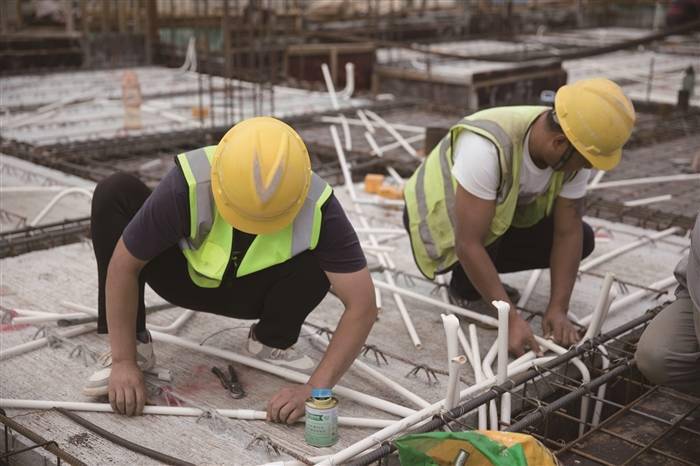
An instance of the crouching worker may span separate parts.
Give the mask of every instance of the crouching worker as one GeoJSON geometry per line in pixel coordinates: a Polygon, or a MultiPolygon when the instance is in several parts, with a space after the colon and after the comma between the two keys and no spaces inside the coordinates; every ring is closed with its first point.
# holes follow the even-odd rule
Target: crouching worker
{"type": "Polygon", "coordinates": [[[700,213],[696,220],[691,236],[691,244],[689,254],[678,263],[674,273],[678,281],[676,292],[677,299],[658,314],[641,336],[635,356],[639,370],[654,384],[667,385],[679,390],[700,395],[700,213]]]}
{"type": "Polygon", "coordinates": [[[248,330],[247,351],[262,361],[312,374],[306,384],[287,386],[275,394],[266,407],[272,421],[292,423],[304,414],[304,403],[313,388],[330,388],[339,380],[359,352],[376,318],[374,291],[359,240],[330,186],[311,170],[308,152],[301,138],[292,128],[275,118],[261,117],[246,120],[233,127],[216,146],[206,147],[178,155],[175,166],[152,192],[138,179],[125,174],[114,175],[98,184],[93,198],[91,226],[99,280],[99,308],[98,333],[109,333],[111,353],[101,359],[105,366],[91,376],[83,392],[92,396],[107,395],[116,412],[128,415],[141,415],[145,401],[143,371],[152,368],[155,362],[150,335],[145,327],[144,283],[165,300],[183,308],[235,318],[257,320],[248,330]],[[333,338],[319,365],[294,348],[304,321],[332,287],[346,307],[333,338]]]}

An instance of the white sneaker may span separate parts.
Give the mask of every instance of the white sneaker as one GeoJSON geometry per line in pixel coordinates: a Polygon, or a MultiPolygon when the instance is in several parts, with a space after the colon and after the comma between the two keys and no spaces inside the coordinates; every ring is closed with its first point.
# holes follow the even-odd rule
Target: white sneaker
{"type": "Polygon", "coordinates": [[[248,352],[258,359],[279,366],[285,366],[289,368],[306,372],[312,370],[316,365],[315,361],[309,357],[301,353],[292,346],[286,349],[273,348],[263,344],[256,339],[254,332],[255,324],[250,329],[248,338],[247,347],[248,352]]]}
{"type": "MultiPolygon", "coordinates": [[[[111,374],[112,356],[111,350],[99,357],[98,364],[103,367],[94,372],[89,378],[82,390],[83,395],[94,397],[108,395],[109,378],[111,374]]],[[[153,348],[152,340],[149,332],[147,331],[137,338],[137,365],[143,371],[149,371],[155,366],[156,360],[153,348]]]]}

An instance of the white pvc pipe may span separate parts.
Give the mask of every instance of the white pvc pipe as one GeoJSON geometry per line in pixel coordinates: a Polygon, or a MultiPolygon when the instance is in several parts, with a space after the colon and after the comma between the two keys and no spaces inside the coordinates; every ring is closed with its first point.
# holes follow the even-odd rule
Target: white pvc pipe
{"type": "Polygon", "coordinates": [[[356,112],[362,124],[370,134],[374,134],[375,133],[375,129],[374,127],[369,121],[364,113],[360,108],[356,112]]]}
{"type": "MultiPolygon", "coordinates": [[[[621,309],[638,302],[654,292],[646,289],[641,289],[614,301],[610,306],[608,314],[615,312],[621,309]]],[[[677,283],[675,276],[670,276],[649,285],[649,288],[663,290],[677,283]]],[[[589,325],[592,319],[592,315],[590,314],[580,319],[580,324],[584,326],[589,325]]]]}
{"type": "Polygon", "coordinates": [[[641,184],[647,184],[669,182],[700,180],[700,174],[682,174],[680,175],[658,176],[641,178],[601,182],[593,186],[588,186],[588,190],[638,185],[641,184]]]}
{"type": "MultiPolygon", "coordinates": [[[[162,326],[151,324],[147,324],[147,329],[168,333],[176,333],[195,313],[195,311],[186,309],[170,324],[166,326],[162,326]]],[[[69,301],[62,301],[61,304],[65,306],[94,316],[98,316],[98,311],[93,308],[69,301]]]]}
{"type": "MultiPolygon", "coordinates": [[[[329,98],[330,96],[332,106],[334,110],[338,110],[339,107],[333,81],[327,64],[322,62],[321,68],[325,83],[328,90],[329,98]]],[[[342,117],[340,120],[342,121],[342,117]]]]}
{"type": "Polygon", "coordinates": [[[0,187],[0,194],[24,193],[45,192],[52,192],[65,190],[70,188],[66,186],[12,186],[10,187],[0,187]]]}
{"type": "Polygon", "coordinates": [[[57,314],[42,316],[18,317],[12,319],[12,324],[31,324],[48,323],[63,319],[78,319],[86,317],[86,314],[82,313],[67,313],[65,314],[57,314]]]}
{"type": "Polygon", "coordinates": [[[579,269],[581,271],[587,271],[622,254],[652,242],[673,234],[679,231],[679,227],[672,227],[662,231],[639,239],[614,250],[608,252],[597,257],[589,259],[581,263],[579,269]]]}
{"type": "MultiPolygon", "coordinates": [[[[344,178],[344,183],[347,190],[354,205],[355,209],[363,228],[369,228],[369,223],[367,219],[363,214],[362,208],[356,201],[357,198],[349,167],[346,160],[345,155],[340,142],[336,127],[331,124],[330,131],[333,139],[342,173],[344,178]]],[[[414,325],[409,315],[402,298],[399,294],[393,293],[393,297],[399,311],[399,313],[413,343],[418,348],[422,348],[422,343],[417,333],[414,325]]],[[[392,274],[387,268],[389,259],[387,254],[383,253],[379,253],[380,266],[385,267],[384,276],[388,283],[395,286],[395,282],[392,274]]],[[[370,244],[375,245],[379,244],[374,234],[369,234],[369,238],[370,244]]],[[[379,295],[378,289],[375,294],[379,295]]]]}
{"type": "MultiPolygon", "coordinates": [[[[425,127],[410,125],[394,123],[390,125],[395,129],[408,132],[421,133],[423,134],[425,131],[425,127]]],[[[321,116],[320,121],[324,123],[336,124],[340,124],[340,118],[336,116],[321,116]]],[[[354,119],[348,118],[347,120],[350,125],[359,126],[366,126],[360,119],[354,119]]],[[[374,128],[383,127],[379,124],[373,124],[374,128]]]]}
{"type": "MultiPolygon", "coordinates": [[[[2,360],[40,348],[48,344],[49,341],[47,337],[42,337],[7,349],[0,351],[0,360],[2,360]]],[[[64,338],[68,338],[90,332],[96,330],[96,324],[88,324],[74,327],[62,332],[58,333],[58,336],[64,338]]]]}
{"type": "Polygon", "coordinates": [[[152,324],[148,324],[147,326],[149,330],[153,330],[160,331],[166,333],[176,333],[195,313],[195,311],[186,309],[170,324],[166,326],[160,326],[152,324]]]}
{"type": "MultiPolygon", "coordinates": [[[[492,377],[495,375],[492,368],[492,365],[496,357],[498,349],[498,339],[497,337],[487,352],[483,361],[481,370],[485,377],[492,377]]],[[[491,430],[497,431],[499,427],[497,405],[495,400],[490,400],[488,408],[488,420],[491,430]]]]}
{"type": "Polygon", "coordinates": [[[531,274],[529,278],[525,288],[517,304],[517,307],[522,308],[524,307],[531,296],[543,271],[542,269],[535,269],[531,274]]]}
{"type": "MultiPolygon", "coordinates": [[[[282,367],[271,364],[255,358],[207,345],[201,345],[183,338],[156,331],[151,331],[153,340],[173,344],[196,351],[233,361],[269,373],[276,375],[290,381],[305,384],[309,379],[308,375],[282,367]]],[[[413,410],[388,401],[353,390],[337,384],[333,389],[339,395],[360,403],[400,416],[406,416],[412,414],[413,410]]]]}
{"type": "MultiPolygon", "coordinates": [[[[597,426],[600,422],[603,406],[603,401],[602,401],[605,397],[607,384],[602,384],[598,389],[597,394],[597,399],[594,405],[593,413],[592,422],[591,421],[593,427],[597,426]]],[[[610,363],[607,350],[604,345],[599,345],[598,348],[601,354],[602,363],[602,370],[604,371],[609,368],[610,363]]]]}
{"type": "Polygon", "coordinates": [[[391,166],[386,166],[386,170],[399,186],[403,187],[405,183],[405,181],[395,169],[391,166]]]}
{"type": "MultiPolygon", "coordinates": [[[[498,348],[497,371],[497,384],[504,384],[507,378],[508,352],[509,326],[509,320],[510,306],[506,301],[493,301],[492,305],[498,309],[498,348]]],[[[510,393],[504,393],[501,398],[501,419],[506,425],[510,424],[510,412],[511,404],[510,393]]]]}
{"type": "Polygon", "coordinates": [[[451,304],[442,302],[433,298],[387,283],[378,280],[374,280],[375,287],[389,291],[393,293],[405,296],[425,303],[430,304],[455,314],[464,316],[468,318],[491,326],[495,328],[498,326],[498,321],[492,317],[451,304]]]}
{"type": "MultiPolygon", "coordinates": [[[[383,156],[384,153],[402,146],[401,142],[395,142],[387,144],[383,146],[378,146],[374,137],[370,134],[366,132],[365,137],[372,148],[371,154],[379,156],[383,156]]],[[[421,134],[416,135],[405,138],[405,141],[409,143],[421,141],[425,139],[425,135],[421,134]]]]}
{"type": "Polygon", "coordinates": [[[58,313],[52,312],[40,311],[21,309],[13,308],[15,309],[11,309],[16,315],[23,316],[47,316],[64,315],[58,313]]]}
{"type": "Polygon", "coordinates": [[[448,410],[453,408],[455,401],[454,397],[455,393],[454,389],[458,381],[458,377],[453,370],[452,361],[459,356],[458,347],[459,346],[458,339],[459,320],[456,316],[449,314],[442,314],[441,317],[446,337],[447,355],[447,359],[449,378],[446,400],[448,410]]]}
{"type": "MultiPolygon", "coordinates": [[[[379,371],[366,364],[358,359],[354,359],[352,366],[366,373],[375,380],[383,384],[405,398],[411,401],[419,407],[424,408],[431,405],[427,401],[388,377],[379,371]]],[[[325,348],[328,346],[328,342],[320,335],[314,332],[311,335],[313,339],[325,348]]]]}
{"type": "MultiPolygon", "coordinates": [[[[445,400],[441,400],[411,415],[399,420],[387,427],[359,441],[340,451],[335,453],[317,464],[324,466],[331,466],[339,464],[359,454],[368,449],[380,444],[386,440],[408,429],[426,419],[437,414],[443,409],[445,400]]],[[[485,390],[495,383],[495,377],[485,378],[481,383],[475,384],[462,390],[459,396],[460,400],[472,394],[485,390]]],[[[533,366],[538,361],[537,359],[524,364],[518,368],[520,372],[524,371],[533,366]]],[[[507,374],[512,377],[516,372],[511,373],[507,374]]]]}
{"type": "MultiPolygon", "coordinates": [[[[468,330],[470,335],[472,356],[475,361],[481,361],[480,352],[476,330],[476,326],[473,324],[469,324],[468,330]]],[[[484,430],[488,429],[487,418],[487,408],[485,404],[481,404],[478,408],[478,427],[480,430],[484,430]]],[[[472,364],[476,383],[478,384],[484,381],[484,375],[482,371],[481,365],[477,363],[478,364],[472,364]]]]}
{"type": "Polygon", "coordinates": [[[579,343],[579,345],[590,339],[596,337],[599,333],[606,318],[612,301],[611,296],[611,289],[615,279],[615,275],[608,272],[605,276],[596,305],[592,314],[591,322],[584,336],[579,343]]]}
{"type": "Polygon", "coordinates": [[[593,180],[591,181],[587,187],[587,189],[590,189],[598,185],[605,174],[606,172],[602,170],[598,170],[594,176],[593,180]]]}
{"type": "MultiPolygon", "coordinates": [[[[102,403],[38,400],[12,399],[1,398],[0,407],[10,409],[28,409],[32,410],[60,408],[72,411],[114,413],[110,404],[102,403]]],[[[202,409],[191,407],[180,407],[144,405],[143,415],[168,415],[194,417],[198,417],[206,413],[202,409]]],[[[394,420],[338,416],[338,424],[342,426],[377,428],[383,428],[394,422],[394,420]]],[[[215,409],[216,413],[224,417],[243,420],[266,420],[267,413],[264,411],[248,409],[215,409]]],[[[304,416],[295,422],[305,422],[304,416]]]]}
{"type": "Polygon", "coordinates": [[[350,99],[354,93],[355,87],[354,64],[351,62],[346,62],[345,65],[346,79],[346,83],[345,87],[341,92],[341,97],[345,99],[350,99]]]}
{"type": "MultiPolygon", "coordinates": [[[[590,398],[586,395],[581,398],[580,417],[581,422],[579,425],[579,436],[582,436],[585,429],[588,416],[590,398]]],[[[578,358],[574,358],[570,361],[580,372],[583,384],[586,384],[590,382],[590,372],[585,364],[578,358]]],[[[547,339],[538,339],[539,344],[559,355],[566,353],[568,350],[547,339]]]]}
{"type": "Polygon", "coordinates": [[[414,157],[418,158],[417,152],[394,127],[393,127],[378,115],[370,110],[365,110],[365,113],[372,119],[389,132],[404,148],[408,153],[414,157]]]}
{"type": "Polygon", "coordinates": [[[634,200],[630,201],[626,201],[622,204],[626,207],[632,207],[651,204],[652,203],[670,200],[674,197],[670,194],[665,194],[667,195],[662,195],[644,198],[634,200]]]}
{"type": "Polygon", "coordinates": [[[364,132],[365,139],[366,139],[371,148],[372,149],[371,154],[381,157],[383,156],[383,152],[382,150],[378,145],[372,134],[368,132],[364,132]]]}
{"type": "Polygon", "coordinates": [[[55,196],[33,220],[29,222],[29,226],[36,226],[56,204],[60,200],[64,197],[71,194],[81,194],[86,196],[90,199],[92,199],[92,192],[89,191],[83,188],[69,188],[62,191],[55,196]]]}
{"type": "Polygon", "coordinates": [[[457,406],[458,402],[457,394],[459,393],[460,374],[463,365],[466,363],[467,359],[464,355],[460,355],[453,358],[449,361],[449,375],[448,386],[446,396],[445,409],[450,410],[457,406]]]}

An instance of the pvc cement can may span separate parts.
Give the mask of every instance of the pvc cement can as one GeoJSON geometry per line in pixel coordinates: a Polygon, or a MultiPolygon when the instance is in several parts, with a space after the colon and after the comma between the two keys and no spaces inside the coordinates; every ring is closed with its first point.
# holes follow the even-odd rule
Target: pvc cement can
{"type": "Polygon", "coordinates": [[[306,400],[305,415],[305,440],[307,444],[317,447],[328,447],[333,445],[338,441],[337,399],[333,397],[330,389],[313,389],[311,398],[306,400]]]}

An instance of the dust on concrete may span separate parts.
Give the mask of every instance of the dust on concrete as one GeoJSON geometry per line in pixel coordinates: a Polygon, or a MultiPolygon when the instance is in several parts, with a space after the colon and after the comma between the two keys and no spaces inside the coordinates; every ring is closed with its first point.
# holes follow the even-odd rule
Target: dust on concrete
{"type": "Polygon", "coordinates": [[[81,433],[70,436],[67,440],[72,445],[83,448],[88,448],[92,449],[92,445],[90,443],[90,436],[86,431],[81,433]]]}

